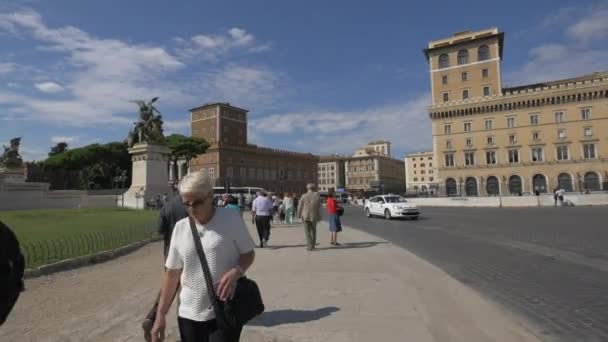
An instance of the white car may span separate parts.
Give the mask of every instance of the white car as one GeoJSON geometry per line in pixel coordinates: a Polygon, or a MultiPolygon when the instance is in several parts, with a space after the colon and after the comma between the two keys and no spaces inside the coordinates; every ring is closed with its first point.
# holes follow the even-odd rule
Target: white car
{"type": "Polygon", "coordinates": [[[364,210],[367,217],[382,216],[389,220],[393,218],[400,218],[405,217],[417,220],[420,214],[420,210],[416,205],[409,202],[403,197],[395,195],[378,195],[380,196],[375,196],[366,201],[364,210]]]}

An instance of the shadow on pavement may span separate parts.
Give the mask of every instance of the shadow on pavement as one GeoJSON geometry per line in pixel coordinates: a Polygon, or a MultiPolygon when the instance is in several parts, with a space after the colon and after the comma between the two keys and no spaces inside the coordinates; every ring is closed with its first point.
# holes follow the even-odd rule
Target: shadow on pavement
{"type": "Polygon", "coordinates": [[[264,313],[247,324],[251,326],[273,327],[286,324],[304,323],[309,322],[316,321],[329,316],[340,309],[336,307],[325,307],[314,310],[277,310],[264,313]]]}
{"type": "Polygon", "coordinates": [[[359,242],[343,243],[339,246],[326,247],[320,248],[316,248],[316,250],[332,250],[343,249],[364,248],[368,248],[376,246],[381,244],[385,244],[389,242],[383,241],[378,241],[376,242],[359,242]]]}
{"type": "Polygon", "coordinates": [[[275,249],[292,248],[307,247],[307,245],[305,244],[297,244],[295,245],[284,245],[272,246],[268,247],[268,249],[277,250],[275,249]]]}

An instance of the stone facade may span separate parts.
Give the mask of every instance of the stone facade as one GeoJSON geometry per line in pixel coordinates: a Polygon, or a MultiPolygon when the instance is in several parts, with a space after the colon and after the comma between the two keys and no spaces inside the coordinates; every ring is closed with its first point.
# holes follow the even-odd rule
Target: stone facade
{"type": "Polygon", "coordinates": [[[595,73],[574,78],[508,88],[502,88],[500,74],[504,34],[495,29],[475,32],[463,32],[449,38],[431,42],[425,52],[430,65],[432,100],[429,110],[432,126],[434,159],[439,170],[438,182],[442,192],[451,195],[487,195],[550,192],[555,188],[562,188],[568,191],[592,191],[607,190],[608,166],[608,72],[595,73]]]}
{"type": "Polygon", "coordinates": [[[345,188],[345,181],[344,162],[347,157],[333,156],[325,156],[320,158],[318,165],[318,190],[323,191],[327,191],[332,188],[336,189],[341,188],[345,188]]]}
{"type": "Polygon", "coordinates": [[[352,192],[382,191],[382,186],[385,193],[386,192],[401,193],[405,191],[404,161],[398,160],[379,155],[371,155],[369,156],[356,156],[348,158],[344,163],[345,173],[345,180],[347,191],[352,192]]]}
{"type": "Polygon", "coordinates": [[[282,193],[289,191],[297,193],[305,192],[307,183],[317,183],[317,169],[318,157],[308,153],[301,153],[269,148],[261,147],[247,143],[247,111],[230,105],[226,103],[211,103],[191,110],[191,123],[192,136],[204,138],[211,144],[207,152],[192,160],[189,168],[194,171],[202,170],[215,180],[216,186],[224,186],[228,183],[232,186],[239,186],[260,187],[272,192],[282,193]]]}
{"type": "Polygon", "coordinates": [[[427,152],[423,152],[411,154],[406,156],[405,161],[406,184],[407,192],[424,193],[434,194],[436,191],[438,186],[437,181],[437,171],[433,156],[434,156],[434,152],[431,151],[427,152]]]}

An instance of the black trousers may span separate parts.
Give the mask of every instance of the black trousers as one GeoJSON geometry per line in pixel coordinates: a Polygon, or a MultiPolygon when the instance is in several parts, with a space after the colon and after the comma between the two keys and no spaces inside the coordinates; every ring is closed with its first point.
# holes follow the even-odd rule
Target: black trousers
{"type": "Polygon", "coordinates": [[[260,240],[261,243],[263,239],[264,240],[269,240],[270,234],[270,221],[271,217],[269,216],[260,216],[256,215],[256,226],[260,240]]]}
{"type": "Polygon", "coordinates": [[[186,318],[178,317],[178,325],[180,334],[181,342],[238,342],[240,338],[241,330],[235,331],[232,336],[227,336],[221,331],[217,329],[217,325],[215,320],[203,322],[194,321],[186,318]]]}

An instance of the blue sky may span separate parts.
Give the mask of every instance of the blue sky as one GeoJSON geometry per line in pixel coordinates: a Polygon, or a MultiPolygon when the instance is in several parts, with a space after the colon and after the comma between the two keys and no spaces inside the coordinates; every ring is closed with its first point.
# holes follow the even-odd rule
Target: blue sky
{"type": "Polygon", "coordinates": [[[426,109],[429,101],[428,65],[421,51],[430,40],[442,38],[464,29],[482,29],[495,26],[506,33],[502,69],[504,85],[510,86],[571,76],[608,69],[608,1],[515,1],[503,2],[471,1],[278,1],[220,1],[104,0],[0,1],[0,144],[16,136],[23,136],[22,153],[27,160],[43,158],[55,142],[66,141],[73,147],[95,142],[122,140],[136,119],[136,107],[130,100],[160,96],[158,106],[164,116],[166,134],[188,132],[188,109],[206,102],[225,101],[250,110],[250,141],[261,145],[318,153],[348,153],[370,140],[387,139],[393,141],[395,157],[402,157],[404,153],[431,149],[431,129],[426,109]]]}

